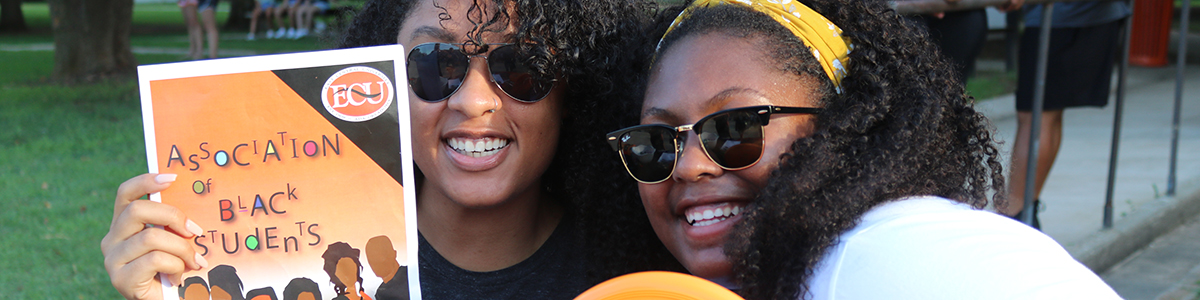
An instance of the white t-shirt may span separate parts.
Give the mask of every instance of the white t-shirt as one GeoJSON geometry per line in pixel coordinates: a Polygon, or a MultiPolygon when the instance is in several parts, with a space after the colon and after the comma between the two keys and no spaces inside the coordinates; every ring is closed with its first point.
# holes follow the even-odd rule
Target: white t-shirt
{"type": "Polygon", "coordinates": [[[840,236],[839,243],[830,249],[819,263],[809,283],[810,299],[1120,299],[1118,295],[1095,274],[1074,259],[1057,243],[1049,237],[1023,224],[991,212],[976,210],[967,205],[938,197],[911,197],[889,202],[869,210],[858,225],[840,236]]]}

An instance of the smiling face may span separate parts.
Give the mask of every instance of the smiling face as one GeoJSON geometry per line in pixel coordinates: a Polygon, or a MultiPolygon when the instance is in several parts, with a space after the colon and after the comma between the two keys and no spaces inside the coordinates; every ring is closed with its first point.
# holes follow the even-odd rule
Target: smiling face
{"type": "MultiPolygon", "coordinates": [[[[563,84],[557,84],[548,96],[535,103],[520,102],[509,97],[489,80],[488,69],[482,57],[471,58],[462,86],[447,99],[433,103],[420,100],[410,89],[409,100],[412,118],[414,159],[426,179],[420,189],[422,201],[447,201],[466,208],[487,208],[503,204],[506,199],[535,194],[540,186],[540,178],[551,162],[557,144],[562,107],[563,84]]],[[[398,42],[408,49],[427,42],[464,43],[474,26],[468,18],[468,11],[473,1],[457,0],[421,1],[401,25],[398,42]],[[441,20],[445,14],[450,20],[441,20]]],[[[482,34],[483,43],[511,43],[515,28],[501,24],[486,28],[491,31],[482,34]]],[[[494,8],[487,2],[484,19],[489,19],[494,8]]]]}
{"type": "MultiPolygon", "coordinates": [[[[703,154],[695,134],[689,131],[674,173],[668,180],[655,184],[639,184],[639,190],[647,213],[656,233],[670,251],[694,275],[711,279],[728,278],[731,274],[731,265],[723,250],[728,233],[743,216],[738,215],[765,185],[772,170],[776,168],[781,154],[785,153],[794,140],[810,135],[813,130],[813,116],[801,114],[772,115],[769,125],[764,128],[764,147],[761,161],[747,168],[735,171],[724,170],[703,154]]],[[[652,73],[642,110],[641,124],[664,124],[672,126],[691,124],[708,115],[721,110],[760,105],[818,107],[820,95],[815,92],[816,80],[785,73],[773,67],[775,63],[764,52],[747,49],[761,49],[756,40],[732,37],[719,33],[710,33],[682,38],[662,54],[652,73]]]]}

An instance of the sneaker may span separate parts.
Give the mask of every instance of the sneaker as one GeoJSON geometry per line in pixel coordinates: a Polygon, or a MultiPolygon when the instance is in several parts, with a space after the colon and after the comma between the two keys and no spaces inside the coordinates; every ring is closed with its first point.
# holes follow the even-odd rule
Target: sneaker
{"type": "Polygon", "coordinates": [[[266,29],[266,38],[269,39],[274,39],[276,38],[275,31],[273,30],[268,29],[267,31],[266,29]]]}
{"type": "Polygon", "coordinates": [[[297,30],[294,28],[290,28],[286,31],[286,35],[284,35],[288,38],[292,38],[292,39],[296,38],[297,30]]]}
{"type": "Polygon", "coordinates": [[[296,31],[296,35],[291,38],[294,39],[299,39],[304,37],[307,36],[308,32],[308,30],[306,29],[299,29],[296,31]]]}
{"type": "Polygon", "coordinates": [[[247,40],[250,41],[254,41],[255,39],[255,33],[248,33],[247,36],[247,40]]]}
{"type": "Polygon", "coordinates": [[[287,33],[287,29],[285,28],[280,28],[276,31],[275,36],[275,38],[280,39],[285,37],[287,33]]]}

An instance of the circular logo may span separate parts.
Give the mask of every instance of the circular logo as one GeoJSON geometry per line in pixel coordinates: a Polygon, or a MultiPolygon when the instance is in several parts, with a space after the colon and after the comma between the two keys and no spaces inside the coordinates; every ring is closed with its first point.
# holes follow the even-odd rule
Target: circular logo
{"type": "Polygon", "coordinates": [[[356,66],[343,69],[332,75],[325,83],[322,90],[322,102],[327,111],[334,116],[342,120],[352,122],[361,122],[370,120],[382,114],[392,103],[394,96],[393,84],[383,73],[373,68],[362,66],[356,66]]]}

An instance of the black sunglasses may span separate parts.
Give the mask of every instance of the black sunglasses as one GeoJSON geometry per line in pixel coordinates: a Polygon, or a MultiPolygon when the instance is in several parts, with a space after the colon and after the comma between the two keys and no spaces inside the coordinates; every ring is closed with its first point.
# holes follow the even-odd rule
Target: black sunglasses
{"type": "Polygon", "coordinates": [[[471,57],[484,57],[489,69],[490,78],[507,96],[523,102],[536,102],[546,97],[555,84],[556,79],[539,76],[524,62],[529,59],[520,57],[518,47],[513,44],[488,44],[480,45],[470,44],[485,52],[488,46],[499,45],[487,55],[468,55],[463,50],[464,44],[436,43],[423,43],[412,48],[407,57],[407,74],[409,86],[418,97],[427,102],[437,102],[447,98],[459,89],[465,79],[471,57]]]}
{"type": "Polygon", "coordinates": [[[704,117],[693,124],[674,127],[660,124],[639,125],[615,131],[607,134],[607,139],[613,149],[619,153],[627,171],[637,181],[649,184],[658,183],[666,180],[672,176],[678,155],[682,150],[686,136],[686,131],[695,131],[700,140],[700,145],[707,157],[723,169],[730,170],[740,170],[750,167],[759,161],[763,152],[764,126],[768,125],[772,114],[817,114],[821,112],[821,108],[766,106],[753,106],[720,111],[704,117]]]}

